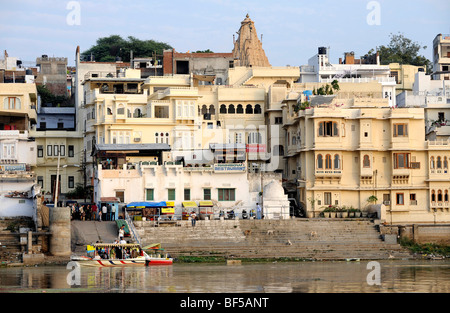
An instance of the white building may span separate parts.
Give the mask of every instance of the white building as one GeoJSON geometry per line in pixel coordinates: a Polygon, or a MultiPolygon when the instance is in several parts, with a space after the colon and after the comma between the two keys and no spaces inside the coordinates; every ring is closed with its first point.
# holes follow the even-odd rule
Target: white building
{"type": "Polygon", "coordinates": [[[344,61],[340,57],[338,65],[330,63],[329,54],[329,48],[323,47],[318,47],[318,53],[309,59],[307,65],[300,66],[300,76],[299,83],[315,82],[330,83],[335,80],[339,82],[369,82],[373,80],[380,82],[383,87],[382,89],[383,97],[389,99],[389,104],[392,108],[396,105],[395,92],[396,85],[395,78],[390,76],[390,70],[389,65],[380,65],[378,53],[361,59],[355,59],[354,52],[345,53],[344,61]]]}

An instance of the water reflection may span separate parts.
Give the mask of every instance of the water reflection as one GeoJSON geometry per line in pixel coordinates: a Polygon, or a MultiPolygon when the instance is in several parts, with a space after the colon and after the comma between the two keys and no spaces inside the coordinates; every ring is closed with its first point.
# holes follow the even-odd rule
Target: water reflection
{"type": "Polygon", "coordinates": [[[236,266],[229,266],[222,264],[175,264],[171,266],[109,268],[80,268],[78,285],[70,286],[67,278],[71,270],[63,266],[40,267],[0,268],[0,292],[27,292],[44,290],[48,292],[114,292],[189,293],[206,292],[219,293],[223,292],[242,293],[264,292],[271,293],[300,292],[304,293],[377,292],[410,292],[443,293],[450,292],[450,261],[380,261],[381,268],[380,285],[369,285],[366,280],[368,275],[367,262],[314,262],[247,264],[236,266]]]}

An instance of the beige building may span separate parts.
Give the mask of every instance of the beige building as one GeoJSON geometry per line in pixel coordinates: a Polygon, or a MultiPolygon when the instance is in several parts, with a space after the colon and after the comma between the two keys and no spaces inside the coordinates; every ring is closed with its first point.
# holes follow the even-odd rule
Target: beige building
{"type": "Polygon", "coordinates": [[[29,216],[36,217],[34,209],[36,207],[35,196],[41,191],[35,186],[36,180],[35,174],[31,168],[36,165],[36,144],[29,131],[36,125],[36,114],[37,92],[35,84],[25,83],[0,83],[0,216],[29,216]]]}
{"type": "Polygon", "coordinates": [[[365,84],[340,84],[340,91],[329,101],[321,100],[324,104],[295,111],[295,106],[305,100],[303,91],[313,87],[300,84],[298,88],[298,96],[287,98],[283,110],[284,124],[287,134],[286,141],[287,149],[285,177],[297,189],[300,202],[304,205],[309,216],[318,216],[328,206],[343,206],[366,210],[372,199],[379,205],[385,221],[395,223],[420,222],[448,222],[450,218],[448,210],[445,206],[445,184],[442,177],[435,178],[435,172],[431,168],[430,157],[440,157],[440,170],[444,169],[444,157],[441,146],[436,145],[430,150],[430,143],[425,142],[425,121],[423,108],[395,108],[389,107],[388,99],[378,96],[382,89],[381,84],[373,82],[365,84]],[[349,94],[349,90],[362,90],[357,96],[349,94]],[[439,204],[441,209],[434,211],[439,204]],[[436,201],[440,193],[440,202],[436,201]]]}
{"type": "Polygon", "coordinates": [[[418,66],[406,64],[391,63],[389,64],[390,72],[390,76],[395,78],[396,86],[396,95],[397,95],[404,91],[412,91],[416,73],[421,72],[426,73],[426,66],[418,66]]]}

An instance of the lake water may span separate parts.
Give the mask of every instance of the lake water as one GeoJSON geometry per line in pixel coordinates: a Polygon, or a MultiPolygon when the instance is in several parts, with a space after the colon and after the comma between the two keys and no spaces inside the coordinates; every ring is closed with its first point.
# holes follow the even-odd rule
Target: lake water
{"type": "Polygon", "coordinates": [[[338,262],[246,263],[239,265],[213,264],[174,264],[170,266],[109,268],[79,268],[60,266],[20,267],[0,268],[0,293],[19,292],[62,292],[151,293],[323,293],[380,293],[403,292],[442,293],[450,293],[450,260],[429,260],[423,261],[399,260],[397,261],[381,261],[371,264],[367,261],[338,262]]]}

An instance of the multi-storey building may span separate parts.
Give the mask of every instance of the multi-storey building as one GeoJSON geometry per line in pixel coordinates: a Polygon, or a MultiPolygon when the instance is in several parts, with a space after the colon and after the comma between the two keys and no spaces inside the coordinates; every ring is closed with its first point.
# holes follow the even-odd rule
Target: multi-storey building
{"type": "Polygon", "coordinates": [[[0,83],[0,216],[28,216],[33,215],[33,208],[35,208],[35,195],[39,193],[39,189],[35,187],[36,179],[35,174],[31,169],[36,163],[36,144],[34,140],[30,135],[30,131],[36,123],[36,114],[37,92],[35,85],[26,83],[0,83]]]}
{"type": "Polygon", "coordinates": [[[433,70],[432,75],[434,80],[450,80],[450,34],[438,34],[433,41],[433,70]]]}
{"type": "Polygon", "coordinates": [[[340,83],[340,90],[330,101],[311,107],[294,109],[305,100],[304,91],[315,87],[307,84],[299,84],[297,97],[287,98],[283,110],[286,130],[287,162],[284,178],[296,184],[299,201],[305,206],[308,216],[317,216],[328,206],[345,206],[365,210],[369,204],[377,203],[382,204],[386,220],[393,223],[414,222],[448,221],[450,217],[445,200],[445,178],[438,176],[436,159],[439,157],[439,175],[444,175],[444,150],[442,146],[425,141],[425,114],[423,108],[391,108],[387,99],[378,96],[383,88],[381,84],[375,82],[363,84],[350,84],[340,83]],[[349,96],[348,90],[358,90],[362,92],[356,96],[349,96]],[[443,208],[439,211],[433,210],[439,205],[443,208]]]}

